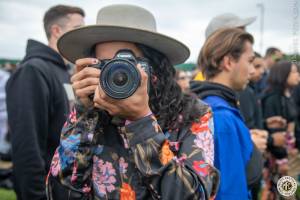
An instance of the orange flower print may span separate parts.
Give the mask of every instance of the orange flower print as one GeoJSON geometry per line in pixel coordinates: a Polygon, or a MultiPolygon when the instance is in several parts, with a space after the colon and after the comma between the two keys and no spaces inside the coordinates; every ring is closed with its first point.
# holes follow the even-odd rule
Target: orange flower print
{"type": "Polygon", "coordinates": [[[134,200],[136,199],[136,195],[134,190],[132,189],[130,185],[126,183],[122,183],[122,186],[120,190],[120,200],[134,200]]]}
{"type": "Polygon", "coordinates": [[[201,160],[199,161],[194,161],[193,163],[193,167],[196,172],[200,175],[205,177],[206,176],[208,175],[209,171],[209,165],[205,162],[201,160]]]}
{"type": "Polygon", "coordinates": [[[206,113],[204,116],[203,115],[200,119],[200,122],[203,123],[209,122],[209,121],[211,117],[211,112],[206,113]]]}
{"type": "Polygon", "coordinates": [[[190,129],[193,134],[197,134],[201,132],[204,132],[209,131],[209,121],[211,118],[211,113],[209,112],[204,115],[205,116],[200,117],[200,120],[197,122],[193,122],[191,128],[192,129],[190,129]]]}
{"type": "Polygon", "coordinates": [[[201,132],[209,131],[209,126],[208,122],[204,123],[198,122],[196,123],[195,121],[193,124],[192,122],[192,126],[191,129],[190,129],[193,134],[197,134],[201,132]]]}
{"type": "Polygon", "coordinates": [[[166,140],[162,146],[160,156],[160,160],[163,165],[167,165],[165,164],[169,163],[169,161],[173,159],[174,155],[172,151],[170,150],[169,141],[166,140]]]}

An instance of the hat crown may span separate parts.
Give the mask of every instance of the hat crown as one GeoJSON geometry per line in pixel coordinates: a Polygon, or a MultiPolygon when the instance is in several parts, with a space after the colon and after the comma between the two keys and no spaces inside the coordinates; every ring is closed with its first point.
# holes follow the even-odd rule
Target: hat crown
{"type": "Polygon", "coordinates": [[[230,13],[226,13],[215,17],[212,21],[212,24],[214,24],[222,27],[222,25],[225,27],[231,27],[233,26],[242,19],[235,15],[230,13]]]}
{"type": "Polygon", "coordinates": [[[250,24],[255,21],[256,17],[244,18],[243,19],[231,13],[224,13],[213,18],[209,23],[206,29],[205,34],[206,38],[207,38],[213,33],[219,29],[222,28],[229,28],[246,26],[250,24]]]}
{"type": "Polygon", "coordinates": [[[159,52],[166,56],[172,64],[177,64],[182,63],[189,57],[190,52],[187,46],[173,38],[157,32],[156,27],[156,21],[152,13],[143,8],[137,6],[124,4],[119,4],[115,5],[107,6],[99,10],[97,17],[96,24],[82,27],[69,31],[62,35],[58,41],[58,49],[62,56],[73,63],[78,59],[93,56],[94,47],[99,43],[117,41],[124,41],[136,44],[142,44],[159,52]]]}
{"type": "Polygon", "coordinates": [[[136,6],[123,4],[118,4],[120,5],[113,5],[104,7],[98,12],[96,24],[99,25],[114,26],[131,28],[145,30],[153,32],[156,32],[156,22],[154,16],[148,11],[140,7],[136,6]]]}

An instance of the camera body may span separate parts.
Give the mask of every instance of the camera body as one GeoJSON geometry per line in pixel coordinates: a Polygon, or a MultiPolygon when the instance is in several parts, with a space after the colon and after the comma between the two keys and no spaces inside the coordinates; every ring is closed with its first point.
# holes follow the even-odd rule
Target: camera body
{"type": "Polygon", "coordinates": [[[141,83],[141,75],[137,67],[136,68],[137,64],[140,64],[143,70],[147,73],[148,77],[148,94],[149,92],[151,71],[152,69],[147,60],[143,58],[136,58],[134,54],[131,50],[123,49],[118,51],[115,55],[113,59],[101,60],[99,64],[91,66],[101,70],[100,78],[99,82],[100,82],[101,87],[106,94],[112,98],[117,99],[125,99],[133,95],[141,83]]]}

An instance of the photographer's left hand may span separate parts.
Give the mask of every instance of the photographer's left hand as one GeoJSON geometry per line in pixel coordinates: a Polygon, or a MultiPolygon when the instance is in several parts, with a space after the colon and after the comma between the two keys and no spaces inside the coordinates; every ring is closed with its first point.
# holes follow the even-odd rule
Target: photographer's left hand
{"type": "Polygon", "coordinates": [[[117,100],[119,99],[114,99],[105,94],[100,85],[96,88],[94,99],[94,106],[101,109],[108,111],[110,115],[115,116],[119,116],[123,117],[128,120],[133,121],[140,119],[148,115],[151,111],[148,102],[149,102],[149,98],[147,90],[148,77],[146,73],[138,63],[137,68],[139,69],[141,76],[141,84],[140,86],[133,95],[125,99],[117,100]]]}

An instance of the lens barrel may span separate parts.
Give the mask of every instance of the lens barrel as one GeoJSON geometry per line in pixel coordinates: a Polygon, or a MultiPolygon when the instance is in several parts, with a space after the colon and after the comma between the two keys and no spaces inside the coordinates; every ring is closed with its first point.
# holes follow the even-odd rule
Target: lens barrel
{"type": "Polygon", "coordinates": [[[136,64],[125,59],[120,59],[116,58],[118,59],[113,59],[105,64],[102,69],[100,77],[100,83],[103,90],[107,95],[115,99],[124,99],[129,97],[136,91],[140,84],[141,80],[140,71],[136,68],[136,64]]]}

